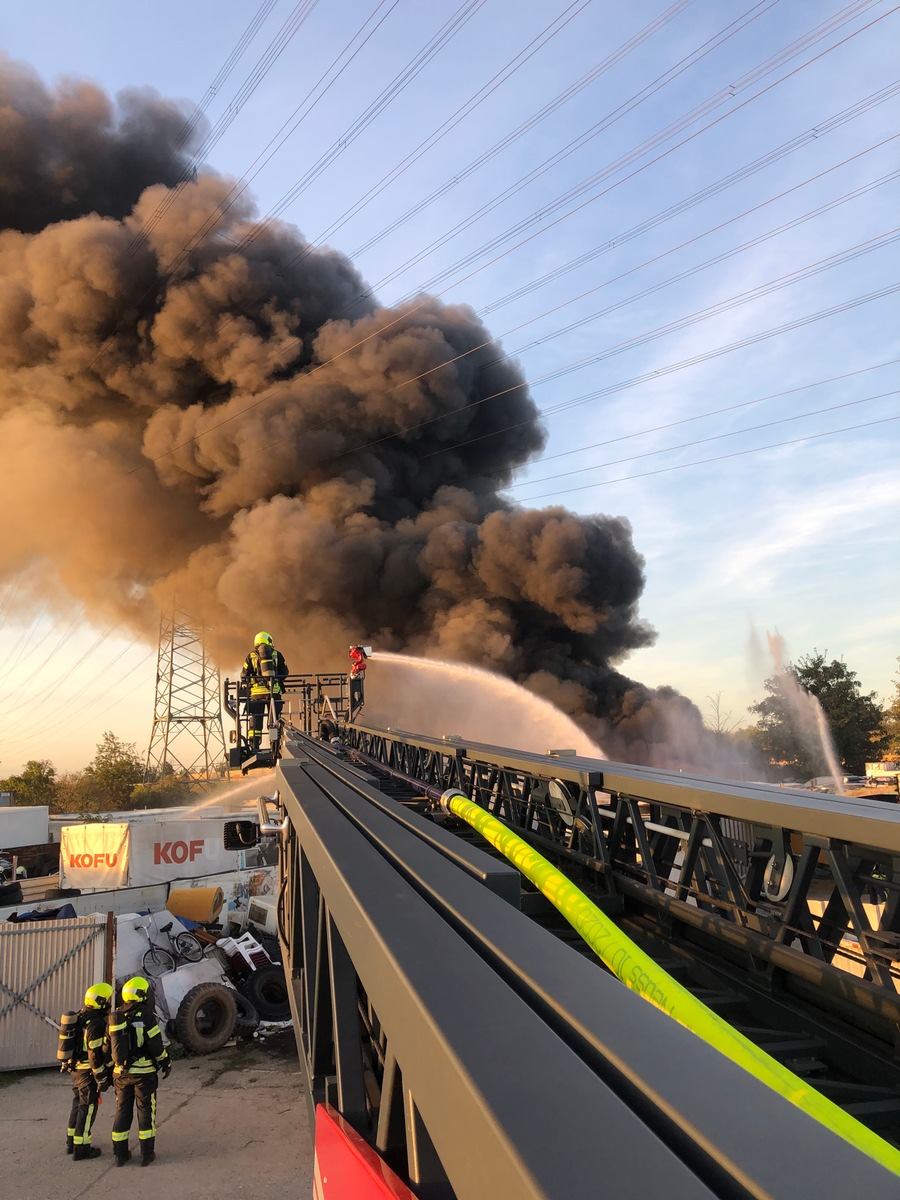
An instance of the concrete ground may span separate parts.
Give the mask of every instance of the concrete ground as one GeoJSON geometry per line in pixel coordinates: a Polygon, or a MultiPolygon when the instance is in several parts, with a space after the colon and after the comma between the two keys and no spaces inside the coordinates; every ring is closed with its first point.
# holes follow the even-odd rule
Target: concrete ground
{"type": "Polygon", "coordinates": [[[72,1094],[67,1077],[52,1069],[0,1075],[0,1139],[4,1193],[19,1200],[80,1200],[112,1200],[145,1188],[170,1200],[222,1200],[223,1196],[251,1200],[312,1197],[312,1143],[308,1127],[306,1103],[291,1028],[268,1039],[230,1046],[210,1056],[176,1059],[169,1080],[161,1080],[158,1096],[156,1160],[148,1169],[140,1169],[136,1122],[129,1141],[134,1157],[123,1169],[114,1167],[110,1136],[114,1106],[113,1091],[105,1092],[92,1143],[103,1150],[102,1158],[76,1163],[65,1152],[65,1134],[72,1094]]]}

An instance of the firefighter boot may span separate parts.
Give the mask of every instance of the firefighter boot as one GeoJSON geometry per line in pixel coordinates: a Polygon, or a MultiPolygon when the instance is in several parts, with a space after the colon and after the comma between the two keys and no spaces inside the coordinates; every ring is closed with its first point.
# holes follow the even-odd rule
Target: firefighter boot
{"type": "Polygon", "coordinates": [[[101,1156],[102,1151],[98,1146],[84,1145],[75,1145],[73,1155],[75,1161],[82,1161],[96,1158],[101,1156]]]}
{"type": "Polygon", "coordinates": [[[141,1167],[149,1166],[155,1159],[155,1138],[152,1137],[141,1141],[141,1167]]]}
{"type": "Polygon", "coordinates": [[[114,1147],[115,1163],[116,1167],[123,1167],[131,1158],[131,1152],[127,1144],[117,1143],[114,1147]]]}
{"type": "Polygon", "coordinates": [[[74,1141],[72,1136],[67,1136],[66,1141],[66,1154],[73,1154],[74,1148],[74,1141]]]}

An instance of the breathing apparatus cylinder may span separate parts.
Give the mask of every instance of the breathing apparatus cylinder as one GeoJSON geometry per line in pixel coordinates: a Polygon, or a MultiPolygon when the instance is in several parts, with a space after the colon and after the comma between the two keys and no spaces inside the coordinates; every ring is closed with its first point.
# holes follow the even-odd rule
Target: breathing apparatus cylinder
{"type": "Polygon", "coordinates": [[[132,1057],[131,1031],[126,1012],[120,1008],[110,1012],[109,1024],[110,1046],[112,1058],[115,1066],[126,1070],[132,1057]]]}
{"type": "Polygon", "coordinates": [[[73,1061],[78,1051],[79,1013],[72,1011],[64,1012],[60,1019],[59,1044],[56,1058],[62,1065],[73,1061]]]}

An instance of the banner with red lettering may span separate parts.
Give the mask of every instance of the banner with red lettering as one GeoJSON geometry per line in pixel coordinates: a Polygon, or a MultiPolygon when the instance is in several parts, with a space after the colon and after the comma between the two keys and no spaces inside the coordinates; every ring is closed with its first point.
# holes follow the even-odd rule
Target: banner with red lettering
{"type": "Polygon", "coordinates": [[[63,826],[60,838],[60,887],[81,889],[87,891],[112,889],[127,886],[129,881],[129,825],[122,823],[95,822],[86,824],[63,826]]]}
{"type": "Polygon", "coordinates": [[[207,876],[226,871],[233,871],[236,865],[234,852],[224,850],[221,820],[173,820],[133,823],[131,827],[131,887],[207,876]]]}

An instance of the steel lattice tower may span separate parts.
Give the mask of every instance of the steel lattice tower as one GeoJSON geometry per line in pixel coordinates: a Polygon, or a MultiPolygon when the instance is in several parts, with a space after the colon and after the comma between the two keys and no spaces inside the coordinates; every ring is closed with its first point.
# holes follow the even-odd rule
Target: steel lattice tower
{"type": "Polygon", "coordinates": [[[210,660],[204,640],[205,628],[173,604],[171,613],[161,613],[153,725],[145,770],[145,783],[161,780],[170,769],[190,780],[193,785],[205,790],[212,782],[227,778],[227,758],[221,712],[221,695],[219,673],[210,660]]]}

